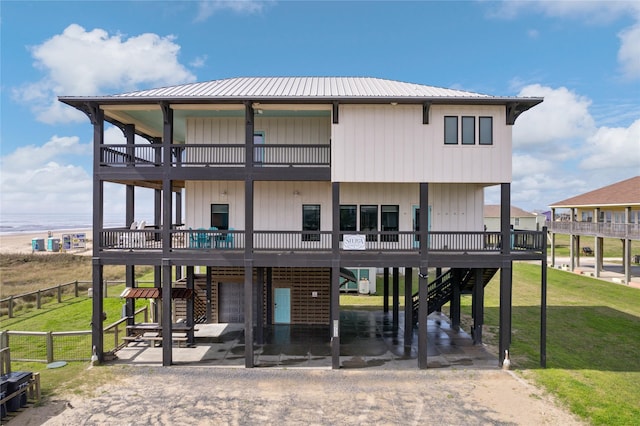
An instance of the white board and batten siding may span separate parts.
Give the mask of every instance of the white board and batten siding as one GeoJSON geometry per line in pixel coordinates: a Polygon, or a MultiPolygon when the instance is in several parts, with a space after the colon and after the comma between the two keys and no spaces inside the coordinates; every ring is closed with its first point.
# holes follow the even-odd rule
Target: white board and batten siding
{"type": "Polygon", "coordinates": [[[416,105],[340,105],[340,123],[332,125],[332,180],[338,182],[432,182],[493,184],[511,181],[512,170],[511,166],[512,152],[511,127],[505,124],[505,106],[469,105],[433,105],[430,110],[429,124],[422,124],[422,106],[416,105]],[[476,145],[444,145],[444,116],[476,116],[476,145]],[[481,116],[493,116],[493,145],[478,145],[479,124],[477,119],[481,116]]]}
{"type": "MultiPolygon", "coordinates": [[[[254,132],[264,132],[265,144],[290,144],[294,145],[329,144],[331,136],[331,118],[327,116],[317,117],[313,116],[305,117],[263,117],[257,116],[254,123],[254,132]]],[[[186,144],[245,144],[245,125],[243,117],[228,117],[208,118],[187,118],[186,144]]]]}
{"type": "MultiPolygon", "coordinates": [[[[302,227],[302,204],[319,204],[321,208],[321,230],[329,232],[332,228],[331,183],[327,182],[257,181],[254,187],[254,229],[259,230],[281,230],[300,231],[302,227]]],[[[431,230],[436,231],[440,230],[479,231],[483,230],[483,203],[484,199],[483,186],[479,184],[429,184],[429,203],[432,207],[431,230]]],[[[194,228],[210,226],[211,204],[229,204],[229,226],[238,229],[244,229],[244,183],[239,181],[187,181],[185,201],[186,209],[186,222],[188,226],[194,228]]],[[[380,184],[364,183],[341,183],[340,188],[340,203],[354,205],[398,205],[400,212],[400,231],[413,231],[413,208],[419,204],[419,185],[406,183],[384,183],[380,184]]]]}

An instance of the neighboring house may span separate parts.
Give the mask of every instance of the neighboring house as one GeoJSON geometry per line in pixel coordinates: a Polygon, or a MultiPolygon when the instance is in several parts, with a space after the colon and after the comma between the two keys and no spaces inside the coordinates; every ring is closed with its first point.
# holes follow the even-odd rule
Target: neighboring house
{"type": "MultiPolygon", "coordinates": [[[[501,97],[373,78],[307,77],[234,78],[106,96],[60,97],[60,101],[87,113],[93,125],[94,143],[93,292],[94,296],[93,343],[101,361],[106,349],[102,325],[102,271],[105,264],[126,265],[128,297],[150,297],[146,289],[136,289],[133,272],[135,265],[155,266],[155,297],[162,297],[163,365],[172,364],[172,335],[178,315],[184,315],[191,342],[194,321],[244,323],[245,342],[261,342],[265,328],[277,324],[325,324],[331,337],[332,368],[340,368],[340,286],[378,268],[384,270],[384,310],[388,309],[390,275],[397,291],[400,267],[410,284],[416,268],[421,290],[412,296],[411,285],[405,286],[405,342],[410,342],[417,326],[419,368],[427,367],[427,315],[450,301],[452,326],[457,329],[460,323],[460,293],[473,294],[474,320],[472,332],[475,343],[482,343],[483,287],[501,267],[500,357],[511,343],[511,261],[518,260],[545,260],[543,233],[534,231],[510,232],[509,220],[502,220],[498,231],[483,231],[484,187],[500,184],[502,211],[509,211],[511,187],[512,126],[519,115],[543,101],[539,98],[501,97]],[[105,183],[116,183],[126,188],[122,227],[104,229],[105,183]],[[135,186],[154,189],[154,222],[135,230],[135,186]],[[119,145],[105,144],[104,132],[107,122],[121,128],[127,142],[119,145]],[[442,275],[429,277],[427,268],[436,268],[442,275]],[[207,267],[204,277],[194,273],[195,268],[207,267]]],[[[254,345],[245,345],[245,366],[254,367],[254,345]]],[[[399,294],[393,297],[393,322],[398,322],[399,294]]],[[[127,302],[127,320],[133,323],[133,304],[127,302]]]]}
{"type": "Polygon", "coordinates": [[[623,261],[625,273],[625,282],[630,283],[631,271],[632,241],[640,241],[640,176],[636,176],[550,205],[554,220],[547,223],[548,230],[552,237],[552,265],[555,265],[555,234],[570,234],[570,267],[572,271],[579,264],[580,246],[586,254],[595,256],[595,274],[599,277],[603,266],[603,238],[609,238],[620,239],[622,243],[623,261]],[[585,246],[580,240],[582,236],[594,238],[592,247],[589,243],[585,246]]]}
{"type": "MultiPolygon", "coordinates": [[[[510,224],[514,230],[541,230],[539,215],[527,212],[515,206],[511,206],[510,211],[510,224]]],[[[484,205],[484,222],[487,231],[500,231],[500,216],[501,205],[484,205]]]]}

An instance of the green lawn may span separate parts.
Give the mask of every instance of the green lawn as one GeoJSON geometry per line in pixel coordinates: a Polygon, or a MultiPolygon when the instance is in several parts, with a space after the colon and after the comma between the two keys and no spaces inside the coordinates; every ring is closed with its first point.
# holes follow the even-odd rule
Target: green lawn
{"type": "MultiPolygon", "coordinates": [[[[547,369],[539,368],[540,302],[540,266],[528,264],[516,264],[513,273],[513,329],[511,351],[512,365],[525,376],[540,384],[578,415],[594,424],[611,425],[637,425],[640,413],[640,290],[628,287],[553,269],[548,269],[547,369]]],[[[499,315],[499,273],[485,289],[485,320],[488,330],[497,330],[499,315]]],[[[464,312],[470,316],[470,298],[464,298],[464,312]]],[[[497,345],[497,334],[488,333],[487,342],[497,345]]]]}

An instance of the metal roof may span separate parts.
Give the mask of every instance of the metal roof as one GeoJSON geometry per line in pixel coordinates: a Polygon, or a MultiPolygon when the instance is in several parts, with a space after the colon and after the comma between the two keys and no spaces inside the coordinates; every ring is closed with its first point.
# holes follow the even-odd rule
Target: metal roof
{"type": "Polygon", "coordinates": [[[381,97],[385,98],[442,97],[486,98],[488,95],[453,89],[447,89],[410,83],[366,77],[240,77],[139,91],[115,95],[119,98],[162,97],[208,97],[241,98],[328,98],[381,97]]]}
{"type": "Polygon", "coordinates": [[[344,101],[360,102],[375,101],[383,102],[396,101],[402,102],[441,101],[453,100],[465,103],[496,103],[517,102],[526,104],[530,107],[542,102],[542,98],[498,97],[461,90],[444,88],[370,77],[238,77],[137,91],[107,96],[62,96],[58,98],[63,102],[71,104],[81,101],[117,102],[124,101],[152,102],[162,100],[184,103],[191,101],[207,101],[238,102],[243,100],[284,102],[291,101],[303,102],[344,101]]]}

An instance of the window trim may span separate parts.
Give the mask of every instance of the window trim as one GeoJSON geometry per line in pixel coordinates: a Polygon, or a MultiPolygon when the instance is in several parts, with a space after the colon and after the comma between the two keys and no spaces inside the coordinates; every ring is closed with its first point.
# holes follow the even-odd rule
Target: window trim
{"type": "MultiPolygon", "coordinates": [[[[229,228],[230,211],[228,203],[211,203],[210,210],[210,226],[222,230],[228,230],[229,228]],[[216,206],[222,206],[226,207],[227,223],[226,228],[219,226],[215,225],[213,219],[214,211],[214,207],[216,206]]],[[[225,214],[223,213],[216,213],[219,214],[225,214]]]]}
{"type": "MultiPolygon", "coordinates": [[[[359,228],[360,232],[378,232],[379,220],[379,206],[376,204],[365,204],[360,206],[360,215],[359,228]],[[363,215],[363,208],[369,208],[371,207],[375,208],[375,228],[371,230],[363,230],[362,227],[363,219],[362,221],[363,215]]],[[[377,234],[373,235],[367,234],[366,237],[366,241],[378,241],[377,234]]]]}
{"type": "Polygon", "coordinates": [[[483,145],[488,146],[493,144],[494,137],[493,136],[493,116],[478,116],[478,129],[479,129],[478,133],[479,145],[483,145]],[[483,131],[483,122],[487,123],[487,119],[489,124],[489,134],[490,140],[488,141],[484,140],[483,137],[484,132],[483,131]]]}
{"type": "Polygon", "coordinates": [[[459,133],[459,128],[458,130],[459,122],[459,116],[454,116],[449,115],[444,117],[444,132],[443,130],[444,138],[444,145],[458,145],[459,133]],[[448,135],[448,130],[447,121],[450,120],[455,120],[455,135],[448,135]],[[455,143],[453,140],[454,138],[447,136],[455,136],[455,143]]]}
{"type": "Polygon", "coordinates": [[[321,219],[321,204],[302,204],[302,241],[320,241],[321,219]],[[305,207],[317,207],[317,229],[305,229],[305,207]]]}
{"type": "Polygon", "coordinates": [[[475,131],[476,129],[475,116],[461,116],[461,145],[475,145],[476,141],[475,131]],[[468,124],[470,121],[472,124],[472,129],[466,130],[465,122],[468,124]],[[471,138],[470,142],[468,139],[469,135],[471,138]]]}
{"type": "MultiPolygon", "coordinates": [[[[395,232],[399,232],[400,218],[400,206],[396,204],[392,205],[380,205],[380,227],[381,231],[395,232]],[[395,229],[390,229],[384,226],[384,220],[385,214],[396,213],[396,225],[395,229]],[[387,208],[391,207],[394,208],[394,211],[384,211],[385,207],[387,208]]],[[[399,242],[399,234],[394,235],[381,235],[381,242],[399,242]]]]}

